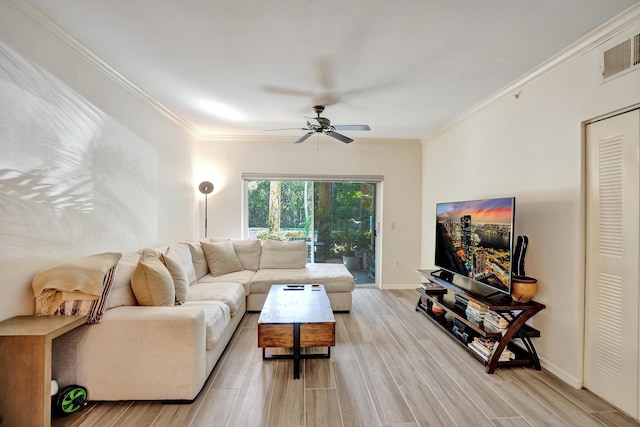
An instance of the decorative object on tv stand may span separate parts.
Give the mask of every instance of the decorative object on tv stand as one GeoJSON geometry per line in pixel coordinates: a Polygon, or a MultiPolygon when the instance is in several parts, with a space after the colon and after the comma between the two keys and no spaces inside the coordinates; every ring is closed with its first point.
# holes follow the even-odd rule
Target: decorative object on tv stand
{"type": "Polygon", "coordinates": [[[514,274],[512,282],[512,290],[511,295],[513,300],[518,302],[525,303],[530,301],[535,295],[537,291],[537,280],[534,278],[526,276],[525,267],[525,257],[528,246],[528,236],[518,236],[517,241],[516,248],[514,252],[514,274]]]}
{"type": "Polygon", "coordinates": [[[199,184],[199,191],[205,195],[205,215],[204,222],[205,236],[203,237],[207,237],[207,220],[208,214],[207,210],[208,202],[208,194],[212,193],[214,189],[214,187],[212,183],[207,181],[204,181],[199,184]]]}

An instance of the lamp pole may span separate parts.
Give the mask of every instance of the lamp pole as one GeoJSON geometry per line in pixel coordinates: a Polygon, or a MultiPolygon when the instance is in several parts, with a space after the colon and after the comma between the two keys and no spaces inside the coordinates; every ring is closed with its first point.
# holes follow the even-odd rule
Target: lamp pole
{"type": "Polygon", "coordinates": [[[209,194],[213,191],[214,187],[212,183],[207,181],[204,181],[200,183],[199,187],[199,191],[205,195],[205,216],[204,220],[205,238],[207,237],[208,217],[208,194],[209,194]]]}

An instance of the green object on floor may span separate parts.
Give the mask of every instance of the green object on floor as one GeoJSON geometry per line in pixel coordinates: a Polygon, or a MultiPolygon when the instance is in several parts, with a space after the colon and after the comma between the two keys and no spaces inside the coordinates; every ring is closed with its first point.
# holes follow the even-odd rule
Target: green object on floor
{"type": "Polygon", "coordinates": [[[86,388],[76,385],[68,385],[59,392],[55,402],[55,408],[58,413],[62,415],[70,414],[75,412],[86,405],[87,397],[87,392],[86,388]]]}

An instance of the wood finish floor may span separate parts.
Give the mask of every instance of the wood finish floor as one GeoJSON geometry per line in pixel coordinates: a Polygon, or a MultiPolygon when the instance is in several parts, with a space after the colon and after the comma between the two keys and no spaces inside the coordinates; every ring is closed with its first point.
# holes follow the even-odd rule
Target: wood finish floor
{"type": "Polygon", "coordinates": [[[353,307],[351,313],[336,313],[336,344],[329,359],[306,359],[301,370],[301,379],[293,380],[291,360],[263,361],[261,350],[257,346],[257,312],[246,315],[227,349],[193,404],[167,404],[143,401],[91,403],[80,412],[53,421],[53,426],[193,426],[306,426],[368,426],[402,427],[433,426],[481,426],[504,427],[545,426],[636,426],[640,425],[588,391],[573,389],[547,372],[524,368],[499,368],[494,375],[485,374],[483,366],[460,346],[414,309],[417,298],[416,291],[407,290],[383,291],[371,288],[357,288],[353,294],[353,307]]]}

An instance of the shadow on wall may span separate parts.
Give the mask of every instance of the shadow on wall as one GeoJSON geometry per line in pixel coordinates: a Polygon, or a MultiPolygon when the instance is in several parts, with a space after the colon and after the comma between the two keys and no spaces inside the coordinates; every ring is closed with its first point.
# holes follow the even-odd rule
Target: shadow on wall
{"type": "Polygon", "coordinates": [[[31,64],[4,45],[0,43],[0,182],[0,257],[3,261],[35,256],[59,258],[61,254],[73,255],[132,246],[141,241],[155,242],[157,237],[157,153],[154,147],[102,112],[49,73],[31,64]]]}

